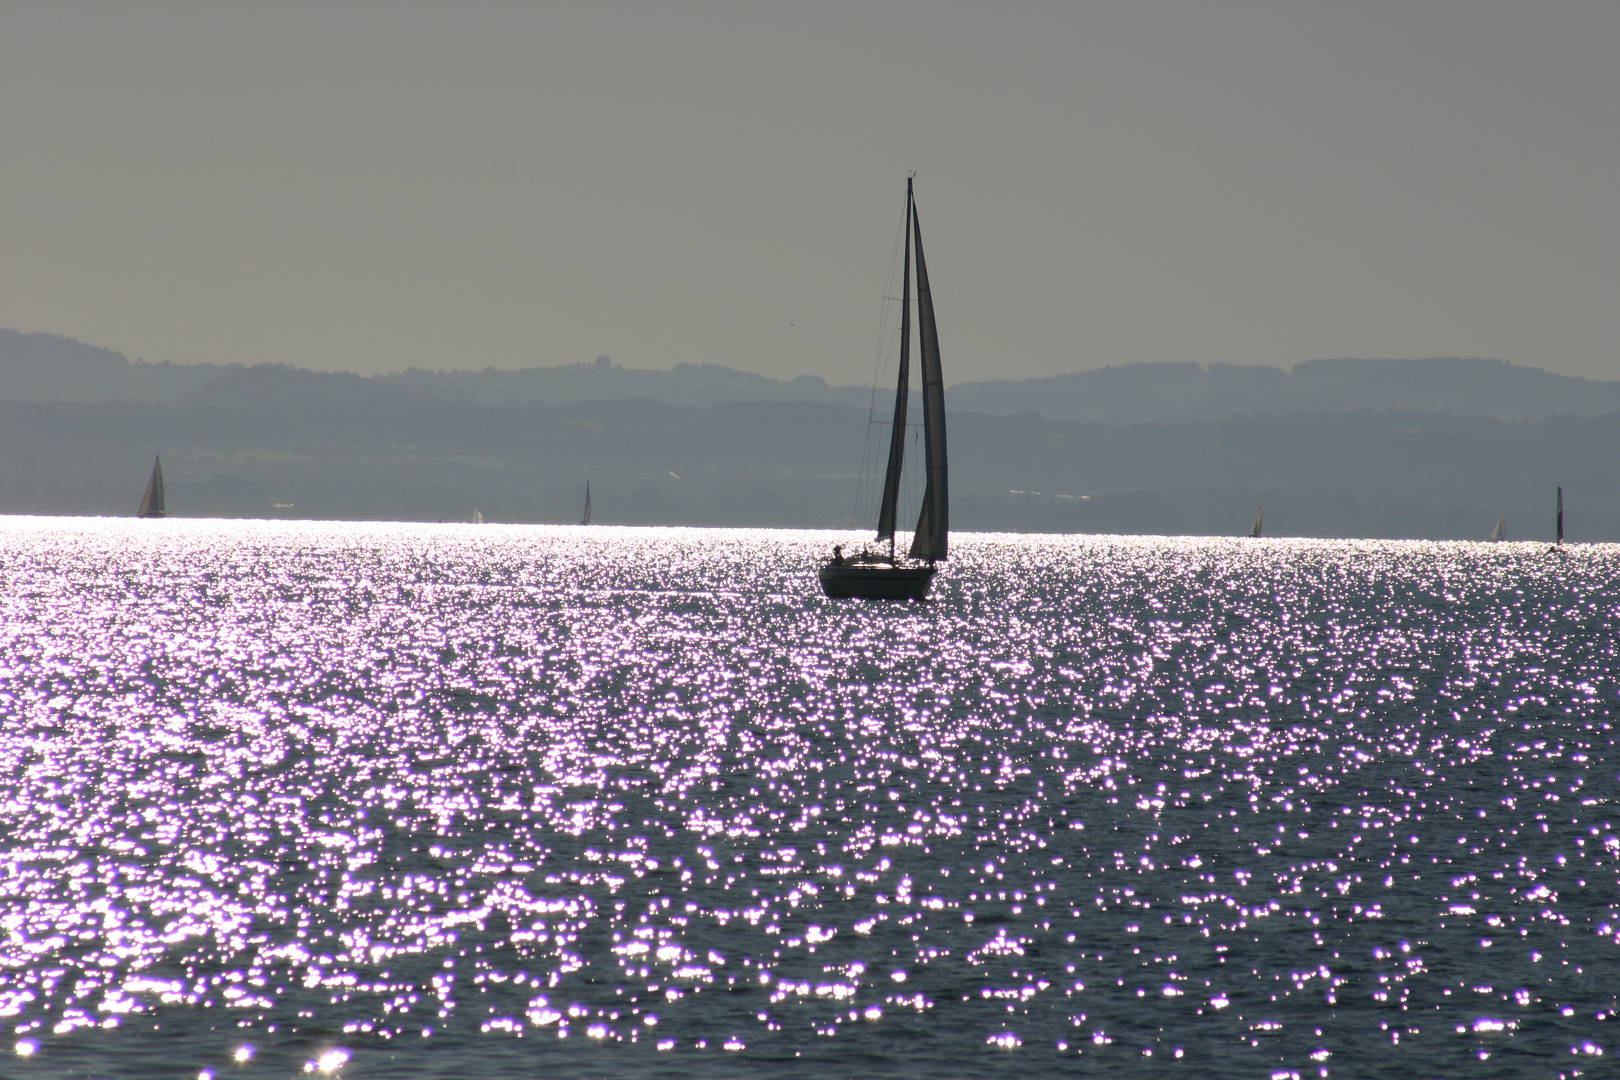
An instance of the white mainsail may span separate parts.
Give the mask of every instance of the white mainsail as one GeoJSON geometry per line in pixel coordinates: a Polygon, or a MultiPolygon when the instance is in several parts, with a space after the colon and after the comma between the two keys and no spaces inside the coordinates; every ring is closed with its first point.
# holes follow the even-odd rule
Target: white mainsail
{"type": "Polygon", "coordinates": [[[1263,506],[1258,510],[1249,534],[1250,537],[1259,537],[1262,535],[1263,523],[1263,506]]]}
{"type": "Polygon", "coordinates": [[[1489,537],[1490,541],[1501,541],[1506,539],[1505,522],[1505,510],[1501,512],[1489,537]]]}

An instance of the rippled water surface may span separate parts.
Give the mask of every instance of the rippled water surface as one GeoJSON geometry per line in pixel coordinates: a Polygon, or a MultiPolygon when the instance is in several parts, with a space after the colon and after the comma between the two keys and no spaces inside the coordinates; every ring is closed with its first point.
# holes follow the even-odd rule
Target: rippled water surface
{"type": "Polygon", "coordinates": [[[965,536],[927,605],[823,600],[811,572],[830,534],[750,531],[11,519],[0,522],[0,1073],[22,1077],[97,1076],[790,1076],[1566,1076],[1612,1069],[1620,1049],[1616,710],[1620,548],[1504,545],[965,536]]]}

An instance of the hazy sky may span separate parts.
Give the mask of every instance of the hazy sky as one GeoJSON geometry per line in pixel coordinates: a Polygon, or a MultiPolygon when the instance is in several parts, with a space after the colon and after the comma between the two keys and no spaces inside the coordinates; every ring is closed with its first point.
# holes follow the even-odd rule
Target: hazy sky
{"type": "Polygon", "coordinates": [[[67,335],[156,361],[275,362],[354,371],[586,363],[602,353],[635,368],[708,361],[769,374],[867,382],[907,172],[914,169],[948,380],[1043,375],[1143,360],[1289,364],[1315,357],[1488,356],[1580,375],[1620,379],[1620,2],[1431,2],[791,3],[33,3],[0,0],[0,326],[67,335]]]}

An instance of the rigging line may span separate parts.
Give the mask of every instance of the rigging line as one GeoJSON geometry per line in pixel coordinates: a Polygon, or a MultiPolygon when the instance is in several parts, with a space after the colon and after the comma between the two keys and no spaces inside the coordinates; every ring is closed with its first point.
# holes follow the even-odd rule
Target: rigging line
{"type": "Polygon", "coordinates": [[[862,514],[869,502],[878,497],[868,491],[872,486],[868,479],[872,469],[872,420],[878,415],[876,405],[887,339],[898,334],[898,328],[889,331],[889,306],[894,300],[890,297],[909,223],[909,215],[903,215],[892,244],[890,262],[879,305],[878,330],[872,377],[870,381],[869,415],[857,484],[851,524],[856,524],[872,515],[862,514]]]}

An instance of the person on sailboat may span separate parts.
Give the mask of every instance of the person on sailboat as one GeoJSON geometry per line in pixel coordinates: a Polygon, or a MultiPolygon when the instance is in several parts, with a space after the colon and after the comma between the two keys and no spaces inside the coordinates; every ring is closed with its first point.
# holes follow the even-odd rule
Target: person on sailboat
{"type": "Polygon", "coordinates": [[[835,545],[833,549],[833,554],[832,565],[839,566],[844,565],[844,558],[841,545],[835,545]]]}

